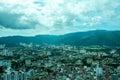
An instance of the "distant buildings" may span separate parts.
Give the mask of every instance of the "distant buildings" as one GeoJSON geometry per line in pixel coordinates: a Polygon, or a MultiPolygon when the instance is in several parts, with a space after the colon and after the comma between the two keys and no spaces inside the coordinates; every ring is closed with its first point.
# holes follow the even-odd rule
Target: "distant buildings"
{"type": "Polygon", "coordinates": [[[106,51],[101,51],[101,49],[96,51],[92,49],[90,52],[88,46],[87,49],[83,47],[81,48],[82,47],[68,46],[70,45],[64,46],[66,45],[58,46],[53,45],[48,46],[44,46],[35,48],[32,48],[35,46],[29,46],[29,48],[27,44],[27,47],[22,47],[8,48],[0,49],[0,67],[3,67],[1,68],[0,69],[2,70],[0,74],[0,80],[63,80],[61,79],[66,80],[120,80],[120,55],[116,53],[118,52],[118,51],[114,53],[112,51],[112,55],[110,52],[112,50],[106,51]]]}
{"type": "Polygon", "coordinates": [[[9,49],[3,49],[0,53],[1,56],[7,56],[5,57],[13,56],[13,52],[8,50],[9,49]]]}
{"type": "Polygon", "coordinates": [[[5,44],[0,44],[0,49],[4,49],[5,48],[5,44]]]}

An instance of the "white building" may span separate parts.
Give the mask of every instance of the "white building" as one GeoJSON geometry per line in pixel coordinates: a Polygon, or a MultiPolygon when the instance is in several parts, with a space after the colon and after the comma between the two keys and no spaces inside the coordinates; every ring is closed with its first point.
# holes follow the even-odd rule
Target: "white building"
{"type": "Polygon", "coordinates": [[[8,49],[4,49],[1,53],[0,51],[0,55],[5,56],[13,56],[13,52],[9,51],[8,49]]]}
{"type": "Polygon", "coordinates": [[[3,80],[27,80],[27,73],[25,72],[13,71],[12,72],[10,67],[7,68],[9,69],[6,69],[5,73],[3,75],[3,80]]]}
{"type": "Polygon", "coordinates": [[[100,78],[100,76],[101,78],[103,74],[103,70],[101,66],[100,68],[98,63],[96,69],[96,76],[100,78]]]}
{"type": "Polygon", "coordinates": [[[5,44],[1,44],[0,47],[0,49],[4,49],[5,48],[5,44]]]}

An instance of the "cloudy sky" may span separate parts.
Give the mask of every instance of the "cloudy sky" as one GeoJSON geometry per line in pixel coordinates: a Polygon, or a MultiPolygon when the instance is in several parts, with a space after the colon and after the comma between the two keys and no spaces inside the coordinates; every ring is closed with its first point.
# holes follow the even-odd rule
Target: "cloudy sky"
{"type": "Polygon", "coordinates": [[[120,0],[0,0],[0,36],[10,36],[14,35],[31,36],[41,34],[63,34],[67,33],[80,31],[97,30],[120,30],[120,0]]]}

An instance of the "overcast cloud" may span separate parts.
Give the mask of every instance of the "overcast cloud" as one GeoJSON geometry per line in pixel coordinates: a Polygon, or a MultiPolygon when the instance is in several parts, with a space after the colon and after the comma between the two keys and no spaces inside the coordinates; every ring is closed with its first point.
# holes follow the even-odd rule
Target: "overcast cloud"
{"type": "Polygon", "coordinates": [[[17,35],[26,35],[24,36],[43,34],[63,34],[71,32],[81,31],[94,30],[98,29],[115,30],[120,30],[120,0],[0,0],[0,36],[17,35]]]}

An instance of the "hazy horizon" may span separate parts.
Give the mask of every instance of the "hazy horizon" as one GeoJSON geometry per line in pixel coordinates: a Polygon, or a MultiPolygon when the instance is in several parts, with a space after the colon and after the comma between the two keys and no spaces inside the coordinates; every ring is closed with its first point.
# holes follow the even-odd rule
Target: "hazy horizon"
{"type": "Polygon", "coordinates": [[[89,30],[87,31],[82,31],[70,32],[62,34],[42,34],[30,35],[16,35],[18,34],[14,35],[10,35],[4,36],[0,36],[0,38],[5,37],[13,37],[17,36],[24,37],[29,37],[42,36],[47,36],[45,35],[49,36],[47,35],[52,36],[58,36],[70,34],[75,33],[84,32],[97,31],[110,31],[108,32],[120,31],[120,30],[89,30]]]}

